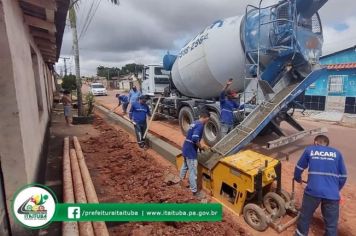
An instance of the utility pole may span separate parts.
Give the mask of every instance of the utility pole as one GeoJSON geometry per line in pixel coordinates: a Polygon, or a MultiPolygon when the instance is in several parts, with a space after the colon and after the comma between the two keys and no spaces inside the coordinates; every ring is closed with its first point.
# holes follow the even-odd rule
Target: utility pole
{"type": "Polygon", "coordinates": [[[108,68],[108,72],[107,85],[106,83],[107,90],[109,88],[109,84],[110,74],[110,68],[108,68]]]}
{"type": "Polygon", "coordinates": [[[83,115],[82,102],[82,95],[81,86],[82,86],[80,74],[79,55],[79,50],[78,37],[77,33],[76,14],[74,6],[75,0],[71,0],[70,3],[69,15],[71,30],[72,28],[73,44],[75,63],[76,80],[77,94],[77,100],[78,112],[78,116],[82,116],[83,115]]]}
{"type": "Polygon", "coordinates": [[[59,58],[63,59],[64,63],[64,68],[65,76],[67,76],[67,66],[66,61],[70,59],[71,58],[65,57],[61,57],[59,58]]]}

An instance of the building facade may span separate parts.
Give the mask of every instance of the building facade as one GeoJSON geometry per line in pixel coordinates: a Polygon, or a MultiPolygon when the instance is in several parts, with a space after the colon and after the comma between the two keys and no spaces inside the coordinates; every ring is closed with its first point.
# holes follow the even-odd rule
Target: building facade
{"type": "Polygon", "coordinates": [[[14,235],[25,235],[22,227],[15,223],[12,217],[8,217],[10,210],[11,200],[15,191],[28,183],[43,181],[44,169],[46,162],[46,144],[49,133],[50,114],[52,109],[53,93],[56,88],[54,78],[53,64],[57,61],[59,56],[68,8],[70,0],[48,0],[44,1],[30,0],[0,0],[0,108],[0,158],[1,170],[0,177],[1,181],[0,192],[0,235],[7,235],[6,232],[10,232],[14,235]]]}
{"type": "Polygon", "coordinates": [[[319,79],[308,88],[299,100],[302,101],[307,109],[326,111],[335,111],[356,114],[356,46],[321,57],[320,61],[322,65],[326,67],[328,72],[327,75],[319,79]]]}

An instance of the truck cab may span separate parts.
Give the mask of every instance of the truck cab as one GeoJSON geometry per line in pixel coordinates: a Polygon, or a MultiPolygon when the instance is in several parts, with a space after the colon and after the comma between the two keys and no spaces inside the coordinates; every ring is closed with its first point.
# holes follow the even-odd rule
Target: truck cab
{"type": "Polygon", "coordinates": [[[143,79],[142,84],[142,93],[146,95],[164,94],[164,89],[170,85],[169,74],[169,72],[163,69],[163,66],[159,65],[148,65],[144,67],[142,79],[143,79]]]}

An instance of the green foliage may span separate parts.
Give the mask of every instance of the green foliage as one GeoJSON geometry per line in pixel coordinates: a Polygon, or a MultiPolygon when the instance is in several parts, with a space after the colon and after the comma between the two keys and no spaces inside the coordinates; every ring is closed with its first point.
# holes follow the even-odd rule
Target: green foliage
{"type": "Polygon", "coordinates": [[[70,75],[64,76],[62,80],[62,87],[63,89],[71,91],[71,90],[75,90],[76,88],[76,76],[71,74],[70,75]]]}
{"type": "Polygon", "coordinates": [[[87,110],[86,115],[89,116],[92,114],[94,106],[95,98],[95,97],[92,93],[88,93],[85,98],[86,100],[87,106],[87,110]]]}
{"type": "Polygon", "coordinates": [[[108,74],[110,80],[112,77],[116,77],[119,75],[123,75],[134,74],[136,75],[142,72],[143,68],[143,65],[139,64],[131,63],[132,64],[127,64],[120,69],[116,67],[111,67],[98,66],[97,69],[97,76],[104,77],[108,78],[108,74]]]}
{"type": "Polygon", "coordinates": [[[126,75],[132,73],[136,74],[136,75],[141,72],[142,72],[143,68],[143,65],[141,64],[130,63],[132,64],[127,64],[121,68],[121,69],[120,75],[126,75]]]}
{"type": "Polygon", "coordinates": [[[116,67],[112,67],[112,68],[102,66],[98,66],[97,69],[97,76],[104,77],[106,77],[107,78],[109,74],[109,79],[111,79],[113,77],[117,77],[119,75],[120,69],[116,67]]]}

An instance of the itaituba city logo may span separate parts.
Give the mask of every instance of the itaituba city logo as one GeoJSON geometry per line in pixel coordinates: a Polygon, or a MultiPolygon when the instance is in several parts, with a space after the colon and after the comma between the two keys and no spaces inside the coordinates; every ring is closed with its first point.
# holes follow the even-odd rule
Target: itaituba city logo
{"type": "Polygon", "coordinates": [[[54,215],[55,211],[56,201],[54,195],[47,187],[40,185],[30,185],[26,186],[18,191],[15,195],[12,205],[13,214],[18,221],[22,224],[27,227],[34,228],[38,228],[42,227],[46,225],[50,222],[54,215]]]}

